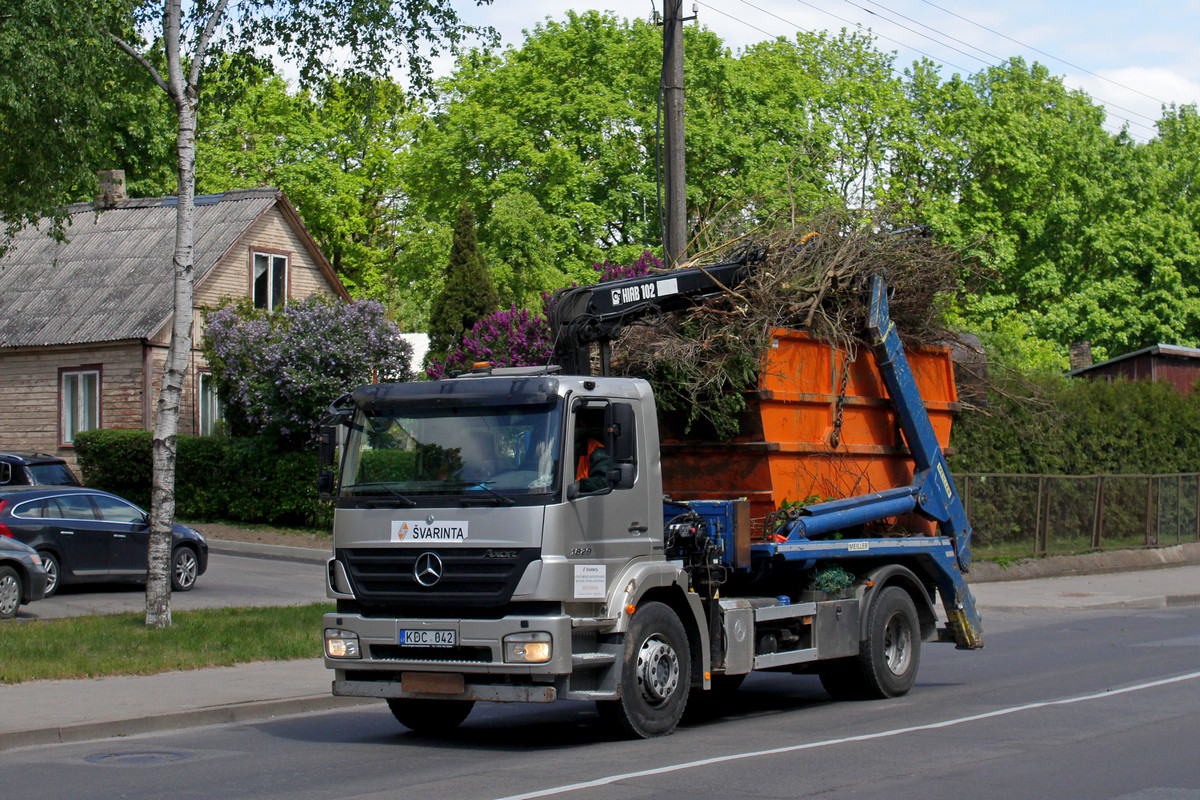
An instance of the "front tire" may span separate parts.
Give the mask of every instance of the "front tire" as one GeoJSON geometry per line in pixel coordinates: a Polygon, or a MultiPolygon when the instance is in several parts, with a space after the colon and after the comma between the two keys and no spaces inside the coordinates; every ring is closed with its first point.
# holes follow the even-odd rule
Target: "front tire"
{"type": "Polygon", "coordinates": [[[388,698],[387,703],[390,711],[400,724],[416,732],[426,734],[445,734],[458,727],[472,711],[474,704],[473,700],[436,700],[401,698],[388,698]]]}
{"type": "Polygon", "coordinates": [[[186,592],[193,588],[198,576],[199,564],[197,556],[192,549],[186,546],[180,546],[175,549],[172,556],[171,576],[172,590],[180,592],[186,592]]]}
{"type": "Polygon", "coordinates": [[[0,566],[0,619],[7,620],[15,617],[20,606],[23,589],[20,576],[13,567],[6,566],[0,566]]]}
{"type": "Polygon", "coordinates": [[[680,721],[687,704],[691,681],[691,661],[687,635],[682,623],[671,608],[660,602],[648,602],[636,610],[626,635],[618,700],[597,702],[597,707],[603,720],[627,736],[634,738],[649,738],[670,734],[680,721]]]}

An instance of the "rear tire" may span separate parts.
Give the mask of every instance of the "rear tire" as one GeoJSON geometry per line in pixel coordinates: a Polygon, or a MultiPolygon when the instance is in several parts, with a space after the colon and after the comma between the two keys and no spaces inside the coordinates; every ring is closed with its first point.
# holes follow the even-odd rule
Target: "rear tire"
{"type": "Polygon", "coordinates": [[[41,558],[43,567],[47,574],[47,580],[43,598],[49,598],[55,594],[61,583],[61,564],[57,557],[48,551],[42,550],[38,552],[41,558]]]}
{"type": "Polygon", "coordinates": [[[399,723],[415,732],[426,734],[442,734],[447,733],[458,727],[473,710],[474,700],[436,700],[401,698],[388,698],[387,703],[390,711],[399,723]]]}
{"type": "Polygon", "coordinates": [[[687,635],[682,623],[671,607],[659,602],[648,602],[637,609],[626,634],[619,696],[618,700],[597,702],[597,708],[603,721],[630,738],[649,738],[670,734],[680,721],[687,704],[691,681],[691,660],[687,635]]]}
{"type": "Polygon", "coordinates": [[[902,696],[914,685],[919,667],[921,640],[919,620],[912,598],[901,587],[885,587],[875,596],[868,611],[867,631],[858,656],[830,661],[819,667],[819,676],[824,689],[837,700],[878,699],[902,696]]]}
{"type": "Polygon", "coordinates": [[[21,603],[23,589],[20,576],[15,569],[6,565],[0,567],[0,619],[11,619],[16,616],[21,603]]]}

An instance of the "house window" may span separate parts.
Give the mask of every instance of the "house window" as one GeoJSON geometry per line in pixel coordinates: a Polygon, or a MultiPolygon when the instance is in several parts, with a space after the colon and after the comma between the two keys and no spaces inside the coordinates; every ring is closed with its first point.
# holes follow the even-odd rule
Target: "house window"
{"type": "Polygon", "coordinates": [[[73,444],[76,435],[80,432],[99,427],[100,369],[78,369],[60,371],[60,438],[63,445],[73,444]]]}
{"type": "Polygon", "coordinates": [[[198,404],[199,414],[199,422],[198,431],[199,435],[212,435],[217,423],[224,421],[223,407],[218,397],[216,385],[211,373],[201,372],[199,376],[198,404]]]}
{"type": "Polygon", "coordinates": [[[256,252],[253,255],[253,299],[255,307],[270,311],[282,306],[286,302],[287,288],[288,256],[284,255],[256,252]]]}

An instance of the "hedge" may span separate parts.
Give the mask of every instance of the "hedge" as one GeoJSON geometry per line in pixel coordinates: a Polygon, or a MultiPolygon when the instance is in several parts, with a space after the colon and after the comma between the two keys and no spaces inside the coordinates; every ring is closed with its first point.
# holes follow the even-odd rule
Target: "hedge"
{"type": "Polygon", "coordinates": [[[1085,475],[1096,474],[1168,474],[1200,471],[1200,393],[1185,395],[1168,383],[1118,380],[1110,382],[1052,376],[1009,382],[990,391],[985,409],[963,411],[956,419],[951,441],[955,454],[948,459],[953,472],[1085,475]]]}
{"type": "MultiPolygon", "coordinates": [[[[239,438],[179,436],[177,442],[176,493],[176,516],[197,521],[221,520],[286,525],[328,526],[332,512],[330,504],[318,498],[315,486],[318,464],[316,452],[277,451],[256,438],[239,438]]],[[[75,440],[77,459],[86,485],[112,492],[149,508],[152,466],[151,431],[126,429],[99,429],[80,433],[75,440]]]]}

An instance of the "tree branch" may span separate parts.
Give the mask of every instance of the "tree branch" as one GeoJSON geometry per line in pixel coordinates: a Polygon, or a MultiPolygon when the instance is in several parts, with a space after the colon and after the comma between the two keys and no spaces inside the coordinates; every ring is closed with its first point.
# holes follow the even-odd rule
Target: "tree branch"
{"type": "Polygon", "coordinates": [[[171,91],[169,87],[152,64],[141,54],[119,36],[109,32],[108,35],[116,44],[140,64],[148,71],[155,82],[169,95],[171,91]]]}
{"type": "Polygon", "coordinates": [[[207,22],[204,29],[196,43],[195,51],[188,78],[188,84],[195,87],[199,80],[199,75],[203,65],[207,48],[216,28],[224,14],[228,0],[220,0],[207,22]]]}

